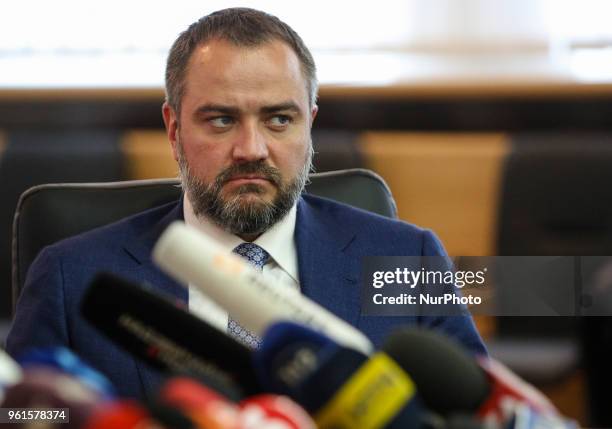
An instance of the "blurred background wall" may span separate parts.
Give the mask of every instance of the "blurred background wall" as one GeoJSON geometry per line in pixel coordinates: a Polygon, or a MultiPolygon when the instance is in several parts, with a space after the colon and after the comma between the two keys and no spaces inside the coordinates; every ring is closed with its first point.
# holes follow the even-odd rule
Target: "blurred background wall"
{"type": "MultiPolygon", "coordinates": [[[[355,167],[370,167],[386,179],[396,198],[401,219],[435,230],[451,255],[574,255],[610,254],[609,159],[612,137],[612,30],[607,18],[612,15],[612,3],[598,0],[380,0],[375,3],[327,2],[325,7],[276,1],[230,2],[175,1],[170,8],[143,1],[30,1],[14,2],[0,14],[0,266],[0,311],[4,333],[11,319],[10,264],[11,223],[19,194],[32,185],[52,182],[107,181],[174,176],[178,173],[162,128],[161,110],[165,54],[175,37],[194,20],[214,10],[230,6],[249,6],[272,12],[294,27],[313,51],[320,75],[319,113],[313,132],[316,171],[355,167]]],[[[612,426],[599,382],[606,361],[593,356],[611,347],[612,333],[608,319],[545,318],[523,319],[480,317],[477,322],[494,355],[549,394],[565,413],[593,426],[612,426]]]]}

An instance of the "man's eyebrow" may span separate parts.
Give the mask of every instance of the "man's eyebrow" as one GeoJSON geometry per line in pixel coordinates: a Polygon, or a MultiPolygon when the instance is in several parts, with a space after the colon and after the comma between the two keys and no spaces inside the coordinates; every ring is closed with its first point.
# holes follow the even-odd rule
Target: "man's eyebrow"
{"type": "Polygon", "coordinates": [[[262,107],[260,110],[262,113],[267,114],[282,111],[292,111],[295,113],[301,113],[301,110],[297,104],[293,102],[289,101],[290,102],[286,102],[278,104],[267,106],[262,107]]]}
{"type": "Polygon", "coordinates": [[[199,106],[196,110],[195,114],[212,113],[219,113],[231,115],[236,115],[239,113],[239,109],[235,107],[225,105],[213,104],[206,104],[199,106]]]}
{"type": "MultiPolygon", "coordinates": [[[[231,115],[238,115],[241,111],[236,107],[218,104],[205,104],[200,106],[196,109],[195,114],[216,113],[231,115]]],[[[297,104],[291,101],[260,107],[260,113],[267,114],[283,111],[292,111],[299,114],[301,110],[297,104]]]]}

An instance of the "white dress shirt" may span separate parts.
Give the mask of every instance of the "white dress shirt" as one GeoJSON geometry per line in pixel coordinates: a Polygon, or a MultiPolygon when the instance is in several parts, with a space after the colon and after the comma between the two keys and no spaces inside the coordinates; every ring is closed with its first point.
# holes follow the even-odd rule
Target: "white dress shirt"
{"type": "MultiPolygon", "coordinates": [[[[294,205],[283,219],[275,224],[253,242],[267,251],[270,257],[263,268],[263,276],[273,283],[299,291],[299,279],[297,253],[294,236],[296,217],[296,205],[294,205]]],[[[228,313],[196,288],[189,284],[189,291],[188,306],[190,311],[224,332],[227,330],[228,318],[228,313]]],[[[215,239],[229,253],[240,244],[244,242],[241,238],[225,231],[207,219],[197,218],[187,195],[185,193],[183,207],[184,217],[187,224],[198,229],[209,237],[215,239]]]]}

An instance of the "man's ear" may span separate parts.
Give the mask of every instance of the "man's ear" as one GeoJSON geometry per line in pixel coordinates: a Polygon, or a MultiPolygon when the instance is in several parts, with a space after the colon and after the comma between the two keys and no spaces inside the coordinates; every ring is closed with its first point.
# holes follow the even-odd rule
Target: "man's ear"
{"type": "Polygon", "coordinates": [[[165,101],[162,106],[162,113],[167,135],[169,141],[172,147],[173,155],[175,161],[178,161],[177,149],[178,131],[178,118],[176,113],[172,107],[165,101]]]}
{"type": "Polygon", "coordinates": [[[316,118],[318,111],[318,106],[315,104],[312,108],[311,112],[310,123],[310,127],[312,127],[315,118],[316,118]]]}

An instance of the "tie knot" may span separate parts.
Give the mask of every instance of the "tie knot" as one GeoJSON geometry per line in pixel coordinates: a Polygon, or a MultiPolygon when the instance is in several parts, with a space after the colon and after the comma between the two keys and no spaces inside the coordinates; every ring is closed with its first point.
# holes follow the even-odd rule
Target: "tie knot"
{"type": "Polygon", "coordinates": [[[233,252],[237,254],[243,258],[249,263],[258,269],[262,270],[270,255],[262,248],[256,244],[252,243],[245,242],[237,246],[233,251],[233,252]]]}

